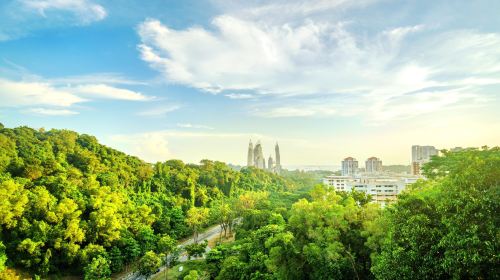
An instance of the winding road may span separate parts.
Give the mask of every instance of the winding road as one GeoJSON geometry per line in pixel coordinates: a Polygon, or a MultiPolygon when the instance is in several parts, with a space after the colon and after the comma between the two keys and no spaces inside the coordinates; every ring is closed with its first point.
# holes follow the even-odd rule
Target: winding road
{"type": "MultiPolygon", "coordinates": [[[[198,235],[198,241],[208,240],[212,239],[217,236],[222,232],[222,228],[218,225],[211,227],[206,230],[198,235]]],[[[119,279],[126,280],[146,280],[147,278],[138,272],[133,272],[119,279]]],[[[194,244],[194,238],[190,238],[183,241],[178,244],[178,248],[181,248],[187,245],[194,244]]],[[[182,252],[179,258],[178,262],[185,262],[188,258],[186,253],[182,252]]],[[[161,272],[166,269],[165,265],[158,270],[157,274],[161,272]]],[[[206,252],[211,251],[208,246],[206,252]]],[[[150,276],[151,279],[154,275],[150,276]]]]}

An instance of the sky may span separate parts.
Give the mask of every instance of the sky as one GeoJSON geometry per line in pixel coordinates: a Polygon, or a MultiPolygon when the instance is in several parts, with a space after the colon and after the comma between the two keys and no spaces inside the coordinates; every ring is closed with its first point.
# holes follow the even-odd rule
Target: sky
{"type": "Polygon", "coordinates": [[[193,164],[207,158],[244,166],[249,139],[262,142],[265,157],[272,155],[274,144],[279,142],[282,165],[339,165],[343,157],[352,156],[362,162],[370,156],[380,157],[385,164],[409,164],[412,145],[433,145],[438,148],[499,146],[500,139],[500,1],[306,0],[184,0],[2,0],[0,4],[0,122],[7,127],[23,126],[64,129],[95,135],[101,143],[152,162],[177,158],[193,164]]]}

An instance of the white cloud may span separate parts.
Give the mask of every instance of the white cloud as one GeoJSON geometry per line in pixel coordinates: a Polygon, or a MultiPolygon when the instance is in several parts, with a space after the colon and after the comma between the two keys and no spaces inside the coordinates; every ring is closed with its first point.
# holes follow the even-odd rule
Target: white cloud
{"type": "MultiPolygon", "coordinates": [[[[424,111],[417,108],[430,105],[426,113],[459,104],[472,103],[482,99],[479,88],[464,88],[459,93],[441,90],[433,92],[432,96],[447,101],[428,103],[409,97],[408,93],[435,87],[461,87],[472,78],[483,86],[497,83],[500,68],[500,34],[479,32],[471,30],[457,30],[439,33],[428,31],[425,25],[404,26],[382,30],[370,36],[349,32],[349,23],[329,21],[312,17],[302,21],[286,22],[267,22],[258,16],[259,12],[252,12],[256,17],[241,16],[241,13],[225,14],[215,17],[212,22],[213,29],[194,27],[181,30],[174,30],[153,19],[145,20],[137,29],[143,43],[139,47],[141,58],[164,75],[167,80],[214,93],[221,92],[229,98],[249,98],[248,90],[263,95],[261,110],[256,115],[272,117],[331,115],[345,111],[358,112],[368,119],[374,119],[383,114],[385,120],[398,119],[415,116],[424,111]],[[307,106],[295,101],[294,96],[304,96],[314,105],[319,105],[315,100],[320,97],[322,102],[319,107],[307,106]],[[347,107],[341,107],[336,97],[348,94],[354,99],[347,107]],[[269,105],[266,96],[281,96],[280,104],[269,105]],[[421,102],[416,106],[407,106],[408,102],[421,102]],[[390,101],[395,98],[402,101],[396,104],[390,101]],[[418,32],[418,37],[411,37],[418,32]]],[[[260,9],[266,13],[280,10],[271,5],[261,5],[250,9],[260,9]]],[[[306,7],[308,2],[293,1],[289,8],[298,11],[298,7],[306,7]]],[[[309,7],[311,11],[328,4],[328,1],[320,1],[309,7]]],[[[333,1],[332,8],[348,4],[344,1],[333,1]]],[[[285,10],[286,2],[280,2],[281,11],[285,10]]]]}
{"type": "Polygon", "coordinates": [[[126,89],[120,88],[115,87],[103,84],[88,84],[84,85],[79,85],[72,89],[75,92],[79,94],[86,95],[94,96],[98,98],[103,98],[124,100],[137,101],[141,101],[150,100],[151,97],[146,96],[141,93],[126,89]]]}
{"type": "Polygon", "coordinates": [[[261,112],[260,110],[255,111],[255,115],[270,118],[293,117],[300,117],[317,116],[317,115],[321,116],[325,116],[334,115],[338,114],[336,109],[332,107],[327,106],[315,105],[310,106],[299,106],[295,107],[291,106],[279,107],[270,108],[266,110],[261,112]]]}
{"type": "Polygon", "coordinates": [[[358,0],[354,1],[348,0],[277,0],[271,1],[249,0],[235,0],[230,2],[222,0],[212,0],[224,13],[233,15],[242,18],[256,21],[272,23],[286,23],[307,18],[325,16],[329,18],[335,17],[336,13],[352,9],[365,7],[380,0],[358,0]]]}
{"type": "Polygon", "coordinates": [[[164,105],[164,106],[152,108],[141,112],[137,113],[137,115],[142,116],[154,117],[163,116],[169,113],[177,110],[181,108],[181,106],[179,105],[164,105]]]}
{"type": "Polygon", "coordinates": [[[249,99],[254,98],[254,95],[241,93],[228,93],[230,94],[225,94],[225,96],[231,99],[249,99]]]}
{"type": "Polygon", "coordinates": [[[202,129],[213,130],[214,128],[209,126],[196,124],[186,123],[179,123],[178,122],[177,127],[183,128],[196,129],[202,129]]]}
{"type": "Polygon", "coordinates": [[[57,11],[66,11],[72,13],[79,19],[82,24],[86,24],[97,21],[103,20],[107,15],[107,13],[104,7],[91,1],[87,0],[19,0],[20,4],[27,8],[35,10],[43,16],[46,17],[46,13],[52,10],[57,11]]]}
{"type": "MultiPolygon", "coordinates": [[[[130,79],[118,73],[105,73],[96,73],[74,76],[61,77],[50,79],[50,82],[56,84],[95,84],[132,85],[147,85],[148,83],[144,81],[130,79]]],[[[23,68],[13,63],[10,63],[14,66],[23,68]]]]}
{"type": "Polygon", "coordinates": [[[58,88],[48,83],[38,82],[12,81],[4,79],[0,79],[0,107],[7,107],[23,106],[36,105],[47,105],[63,107],[68,107],[74,104],[86,101],[85,99],[73,93],[69,90],[62,88],[58,88]]]}
{"type": "Polygon", "coordinates": [[[80,113],[73,111],[65,109],[57,109],[37,108],[32,108],[28,110],[27,111],[27,112],[41,115],[54,116],[60,116],[75,115],[80,113]]]}
{"type": "Polygon", "coordinates": [[[80,103],[103,99],[111,99],[133,101],[147,101],[155,98],[128,89],[102,84],[62,84],[53,80],[47,80],[33,75],[29,80],[12,80],[0,78],[0,108],[5,107],[26,108],[20,111],[45,115],[70,115],[78,113],[74,109],[70,110],[66,108],[71,108],[80,103]]]}

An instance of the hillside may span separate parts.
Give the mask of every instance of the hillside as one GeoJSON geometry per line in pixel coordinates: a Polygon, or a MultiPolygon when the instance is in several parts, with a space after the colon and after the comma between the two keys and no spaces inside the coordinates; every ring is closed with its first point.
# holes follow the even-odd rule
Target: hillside
{"type": "Polygon", "coordinates": [[[278,176],[261,170],[244,168],[241,172],[234,171],[224,163],[205,160],[198,165],[186,164],[176,159],[160,163],[151,164],[100,144],[95,137],[66,130],[35,130],[27,127],[5,128],[1,125],[0,132],[0,252],[5,257],[0,257],[2,264],[19,267],[38,275],[59,274],[92,274],[91,270],[102,266],[102,258],[111,272],[117,272],[149,251],[161,252],[159,245],[163,241],[179,239],[190,234],[199,226],[216,223],[212,216],[200,220],[196,225],[190,224],[188,209],[207,209],[225,197],[234,197],[246,191],[277,191],[292,188],[292,183],[278,176]]]}

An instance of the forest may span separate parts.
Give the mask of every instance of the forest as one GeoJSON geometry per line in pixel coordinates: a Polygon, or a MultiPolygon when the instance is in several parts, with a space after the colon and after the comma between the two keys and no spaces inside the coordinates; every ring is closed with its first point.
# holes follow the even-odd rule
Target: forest
{"type": "MultiPolygon", "coordinates": [[[[425,180],[418,181],[394,203],[382,209],[361,192],[336,192],[317,183],[321,174],[285,171],[282,176],[253,168],[244,168],[238,171],[221,162],[204,160],[197,164],[186,164],[179,160],[169,160],[152,164],[100,144],[95,137],[66,130],[36,130],[28,127],[6,128],[0,124],[0,279],[20,279],[19,272],[37,279],[59,279],[69,275],[80,276],[85,279],[109,279],[116,273],[133,268],[148,276],[153,275],[168,257],[178,253],[177,240],[196,235],[207,226],[220,225],[225,235],[234,235],[234,241],[219,244],[197,262],[197,270],[186,270],[179,279],[494,279],[500,278],[499,238],[500,234],[500,148],[467,149],[455,152],[445,151],[424,167],[425,180]]],[[[207,244],[201,241],[187,249],[194,250],[207,244]]]]}

